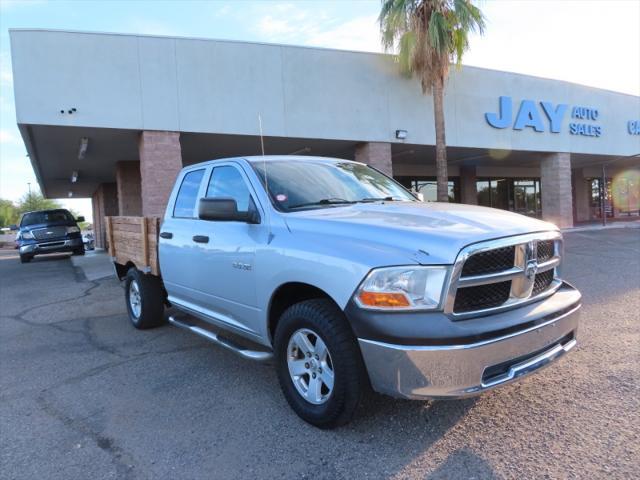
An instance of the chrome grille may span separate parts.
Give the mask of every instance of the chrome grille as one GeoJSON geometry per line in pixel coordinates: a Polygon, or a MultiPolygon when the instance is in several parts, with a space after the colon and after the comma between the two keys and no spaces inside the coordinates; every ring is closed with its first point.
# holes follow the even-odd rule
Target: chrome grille
{"type": "Polygon", "coordinates": [[[537,244],[537,258],[538,262],[543,262],[548,260],[554,256],[554,241],[550,240],[545,241],[539,241],[537,244]]]}
{"type": "Polygon", "coordinates": [[[515,246],[509,246],[475,254],[465,262],[461,275],[463,277],[498,272],[510,268],[514,265],[515,253],[515,246]]]}
{"type": "Polygon", "coordinates": [[[36,240],[46,240],[58,238],[66,236],[66,226],[54,226],[45,228],[32,230],[32,232],[36,240]]]}
{"type": "Polygon", "coordinates": [[[560,286],[561,282],[557,277],[561,251],[561,235],[557,232],[542,232],[479,243],[467,247],[460,252],[453,269],[444,311],[457,320],[513,307],[533,301],[551,294],[560,286]]]}
{"type": "Polygon", "coordinates": [[[461,313],[472,311],[484,308],[489,308],[501,305],[508,300],[511,288],[511,281],[494,283],[459,289],[455,299],[454,312],[461,313]]]}

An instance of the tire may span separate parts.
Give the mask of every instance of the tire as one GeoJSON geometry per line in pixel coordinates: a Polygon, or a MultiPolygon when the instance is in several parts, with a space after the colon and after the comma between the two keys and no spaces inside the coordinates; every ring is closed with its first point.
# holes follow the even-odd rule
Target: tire
{"type": "Polygon", "coordinates": [[[357,342],[343,313],[330,299],[312,299],[295,304],[286,310],[280,318],[276,330],[274,341],[276,368],[280,384],[285,397],[292,409],[306,422],[323,429],[334,428],[349,422],[353,416],[360,402],[361,397],[368,384],[364,366],[357,342]],[[298,346],[300,338],[298,334],[304,336],[314,347],[311,358],[298,346]],[[312,363],[316,351],[323,351],[322,346],[317,344],[319,339],[326,345],[327,355],[312,363]],[[323,381],[330,378],[333,371],[333,385],[331,389],[323,381]],[[321,379],[323,384],[318,391],[316,379],[321,379]],[[304,373],[297,376],[292,371],[300,372],[304,367],[304,373]],[[306,397],[304,393],[305,381],[308,387],[306,397]]]}
{"type": "Polygon", "coordinates": [[[21,263],[29,263],[32,259],[34,257],[27,255],[22,255],[21,253],[20,258],[21,263]]]}
{"type": "Polygon", "coordinates": [[[164,316],[164,295],[162,286],[160,280],[156,277],[144,274],[135,268],[130,268],[125,278],[125,295],[128,314],[131,322],[136,329],[147,329],[157,327],[165,323],[164,316]],[[137,290],[137,299],[134,295],[137,290]]]}
{"type": "Polygon", "coordinates": [[[76,256],[80,256],[85,254],[85,249],[86,248],[83,247],[73,250],[72,255],[76,256]]]}

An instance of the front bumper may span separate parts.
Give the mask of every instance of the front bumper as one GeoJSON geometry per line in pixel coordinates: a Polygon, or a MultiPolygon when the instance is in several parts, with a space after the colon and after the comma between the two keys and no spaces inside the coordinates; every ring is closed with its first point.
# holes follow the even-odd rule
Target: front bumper
{"type": "Polygon", "coordinates": [[[473,343],[452,345],[428,345],[412,346],[392,344],[374,340],[358,339],[373,389],[379,392],[393,396],[412,399],[465,397],[479,394],[485,391],[508,383],[539,370],[562,357],[575,346],[579,317],[579,302],[547,320],[526,329],[494,338],[473,343]]]}
{"type": "Polygon", "coordinates": [[[19,249],[20,254],[25,255],[33,255],[49,253],[56,253],[73,251],[83,246],[82,238],[73,238],[69,239],[66,239],[21,245],[19,249]]]}

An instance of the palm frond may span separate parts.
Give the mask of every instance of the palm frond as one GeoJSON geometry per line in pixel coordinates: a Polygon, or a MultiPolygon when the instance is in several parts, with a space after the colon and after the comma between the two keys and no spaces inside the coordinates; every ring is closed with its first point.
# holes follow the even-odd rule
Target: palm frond
{"type": "Polygon", "coordinates": [[[447,77],[450,63],[460,64],[461,60],[469,45],[469,35],[476,32],[482,34],[485,27],[485,21],[482,12],[469,0],[382,0],[379,21],[383,46],[386,51],[395,52],[402,74],[415,74],[419,76],[425,92],[429,91],[436,81],[440,81],[447,77]]]}

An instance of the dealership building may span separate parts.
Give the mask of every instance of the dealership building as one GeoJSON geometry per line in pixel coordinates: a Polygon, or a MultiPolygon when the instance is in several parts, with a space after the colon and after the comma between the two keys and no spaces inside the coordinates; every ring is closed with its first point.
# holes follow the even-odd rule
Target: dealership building
{"type": "MultiPolygon", "coordinates": [[[[425,200],[435,199],[435,139],[432,97],[423,95],[417,80],[401,77],[391,55],[292,46],[200,39],[27,29],[10,30],[17,121],[42,192],[46,197],[92,197],[97,244],[104,246],[104,215],[162,215],[176,175],[182,167],[209,159],[260,154],[260,115],[266,153],[339,157],[365,162],[391,175],[406,186],[424,193],[425,200]]],[[[452,69],[446,88],[445,109],[450,201],[492,206],[552,221],[562,227],[603,220],[640,219],[640,97],[548,79],[471,67],[452,69]]]]}

